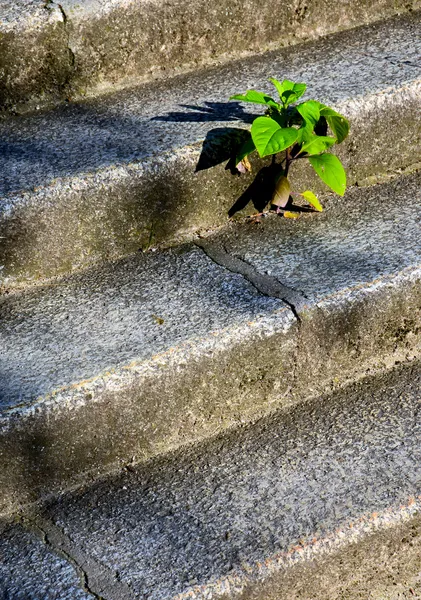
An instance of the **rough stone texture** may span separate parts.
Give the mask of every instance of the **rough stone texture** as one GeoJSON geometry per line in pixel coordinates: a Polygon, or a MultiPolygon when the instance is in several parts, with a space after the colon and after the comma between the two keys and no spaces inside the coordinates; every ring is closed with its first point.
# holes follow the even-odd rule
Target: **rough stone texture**
{"type": "Polygon", "coordinates": [[[233,253],[220,253],[227,269],[235,270],[230,259],[250,258],[255,274],[252,284],[273,298],[261,296],[241,277],[212,264],[198,248],[143,255],[60,281],[56,285],[1,298],[2,327],[1,358],[3,408],[1,449],[5,466],[0,486],[3,510],[128,462],[141,460],[261,417],[278,406],[287,406],[361,376],[368,370],[378,370],[421,354],[421,286],[419,218],[420,174],[389,184],[354,191],[339,204],[331,203],[324,214],[311,214],[294,223],[278,217],[269,218],[260,226],[230,226],[228,235],[222,232],[202,241],[209,256],[213,248],[225,246],[233,253]],[[284,287],[273,285],[277,280],[288,284],[290,311],[282,301],[284,287]],[[376,249],[376,261],[369,257],[367,242],[376,249]],[[252,248],[261,250],[253,266],[252,248]],[[291,271],[302,279],[289,279],[291,271]],[[270,268],[275,277],[264,274],[270,268]]]}
{"type": "MultiPolygon", "coordinates": [[[[269,54],[204,72],[142,87],[95,101],[72,105],[43,114],[12,119],[0,124],[0,151],[3,155],[0,182],[0,259],[4,286],[56,275],[100,261],[123,256],[158,243],[171,244],[190,236],[199,229],[221,225],[226,222],[228,211],[253,181],[261,164],[256,162],[254,173],[245,177],[234,177],[224,167],[244,128],[258,111],[226,100],[231,94],[252,87],[271,89],[266,78],[271,75],[307,81],[310,95],[336,106],[352,119],[352,133],[340,152],[348,171],[349,185],[387,171],[393,172],[419,161],[421,154],[421,86],[420,17],[416,14],[378,25],[355,30],[302,47],[269,54]]],[[[311,169],[298,168],[292,175],[297,185],[314,185],[315,177],[311,169]]],[[[262,185],[252,194],[255,205],[262,202],[262,185]]],[[[251,201],[245,211],[255,210],[251,201]]]]}
{"type": "MultiPolygon", "coordinates": [[[[373,595],[356,595],[371,581],[378,598],[397,598],[395,581],[404,585],[408,576],[419,593],[419,517],[411,520],[420,511],[421,475],[420,419],[421,373],[419,364],[415,363],[374,378],[367,378],[340,391],[271,416],[250,427],[158,460],[49,502],[38,511],[43,530],[56,538],[59,547],[76,548],[101,566],[103,576],[112,576],[128,589],[128,596],[100,591],[109,600],[124,598],[172,599],[239,598],[344,598],[348,588],[351,598],[367,598],[373,595]],[[313,597],[308,581],[293,579],[300,569],[317,580],[319,589],[313,597]],[[367,565],[359,543],[372,546],[367,565]],[[402,567],[404,573],[394,572],[392,582],[390,570],[402,567]]],[[[102,573],[87,573],[100,581],[102,573]]]]}
{"type": "Polygon", "coordinates": [[[293,359],[295,318],[281,301],[262,296],[240,277],[214,265],[198,248],[193,250],[136,257],[125,263],[111,265],[100,271],[72,277],[51,287],[1,299],[2,342],[1,357],[2,436],[1,449],[3,469],[1,475],[2,507],[30,498],[76,481],[87,470],[94,473],[103,471],[107,465],[142,459],[189,441],[212,434],[261,412],[274,391],[282,394],[287,391],[287,374],[293,372],[293,359]],[[266,352],[272,353],[280,347],[284,348],[284,357],[266,374],[266,352]]]}
{"type": "MultiPolygon", "coordinates": [[[[350,547],[331,556],[319,556],[313,561],[290,568],[276,575],[271,582],[264,586],[263,599],[269,600],[412,600],[421,598],[420,556],[421,550],[421,519],[419,515],[404,523],[367,536],[365,540],[359,540],[350,547]]],[[[238,597],[242,600],[262,600],[262,595],[258,586],[250,586],[238,597]]]]}
{"type": "Polygon", "coordinates": [[[346,373],[373,357],[375,361],[387,360],[399,346],[405,347],[409,354],[420,350],[421,316],[420,247],[417,241],[420,237],[420,189],[421,173],[388,184],[350,191],[344,199],[328,203],[327,208],[323,214],[304,213],[298,221],[281,218],[274,215],[265,219],[262,225],[238,224],[207,238],[208,252],[212,257],[211,247],[223,247],[227,256],[233,256],[249,265],[254,270],[278,281],[288,288],[301,292],[301,298],[294,302],[300,322],[300,338],[297,363],[305,366],[294,386],[318,391],[329,373],[333,381],[342,379],[346,373]]]}
{"type": "Polygon", "coordinates": [[[419,265],[421,256],[419,243],[415,241],[420,233],[421,211],[421,171],[410,176],[403,177],[387,184],[376,185],[361,189],[355,188],[349,191],[344,198],[336,198],[327,202],[323,213],[303,212],[299,219],[287,219],[274,214],[269,216],[258,226],[248,223],[234,224],[208,237],[205,241],[223,247],[226,253],[240,258],[260,272],[273,277],[287,286],[300,291],[312,302],[317,302],[330,296],[339,290],[356,288],[372,281],[392,275],[400,270],[419,265]]]}
{"type": "Polygon", "coordinates": [[[262,296],[238,275],[233,275],[224,269],[214,265],[199,249],[182,248],[174,251],[135,257],[128,261],[61,281],[55,285],[10,298],[4,297],[0,300],[2,328],[2,373],[0,405],[2,409],[12,408],[22,402],[34,402],[38,397],[49,395],[61,388],[128,365],[134,360],[141,362],[191,341],[207,338],[210,332],[234,331],[245,323],[256,320],[286,307],[278,300],[262,296]]]}
{"type": "Polygon", "coordinates": [[[58,556],[43,542],[34,535],[23,528],[21,524],[4,521],[0,521],[0,597],[4,600],[94,600],[94,596],[84,590],[80,580],[80,576],[68,561],[58,556]]]}
{"type": "Polygon", "coordinates": [[[20,103],[28,103],[28,108],[35,108],[38,103],[63,100],[69,83],[74,73],[74,57],[68,45],[68,34],[64,16],[58,5],[48,0],[25,0],[21,2],[13,2],[9,0],[1,0],[0,5],[0,114],[7,109],[15,110],[20,103]]]}
{"type": "Polygon", "coordinates": [[[16,110],[76,97],[132,83],[138,79],[148,80],[251,53],[290,45],[308,39],[347,29],[420,8],[420,1],[361,0],[357,2],[326,0],[306,3],[300,0],[290,0],[281,4],[275,0],[259,3],[255,0],[236,0],[227,7],[225,2],[186,1],[170,0],[163,2],[117,0],[63,0],[59,3],[51,0],[26,0],[24,4],[3,0],[0,4],[0,70],[1,106],[16,110]]]}

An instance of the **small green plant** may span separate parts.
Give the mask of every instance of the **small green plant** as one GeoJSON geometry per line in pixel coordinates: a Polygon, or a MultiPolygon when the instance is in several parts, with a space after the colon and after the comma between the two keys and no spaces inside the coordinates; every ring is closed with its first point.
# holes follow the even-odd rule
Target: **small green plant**
{"type": "MultiPolygon", "coordinates": [[[[274,191],[271,203],[277,212],[286,207],[292,193],[288,176],[292,163],[300,159],[308,159],[316,173],[328,187],[341,196],[346,192],[346,174],[342,164],[336,156],[327,152],[334,144],[340,144],[349,134],[349,122],[345,117],[326,105],[314,100],[309,100],[296,104],[306,90],[306,84],[293,82],[288,80],[280,81],[270,78],[278,93],[280,103],[265,93],[254,90],[250,90],[243,94],[232,95],[230,99],[262,105],[266,107],[265,116],[259,116],[252,123],[250,135],[237,152],[235,162],[237,168],[241,173],[250,170],[249,155],[256,150],[261,158],[272,155],[272,164],[279,166],[275,171],[274,191]],[[285,153],[280,163],[276,163],[278,153],[285,153]],[[327,135],[329,127],[333,135],[327,135]]],[[[307,190],[299,194],[318,211],[322,211],[322,206],[314,193],[307,190]]]]}

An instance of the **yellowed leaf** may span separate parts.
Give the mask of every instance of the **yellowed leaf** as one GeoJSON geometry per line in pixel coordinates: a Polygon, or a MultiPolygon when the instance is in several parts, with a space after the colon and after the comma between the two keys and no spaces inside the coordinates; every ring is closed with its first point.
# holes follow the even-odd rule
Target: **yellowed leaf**
{"type": "Polygon", "coordinates": [[[289,182],[287,177],[281,176],[278,180],[272,197],[271,204],[277,207],[283,208],[287,205],[291,190],[289,182]]]}
{"type": "Polygon", "coordinates": [[[313,206],[316,211],[322,212],[323,208],[318,199],[314,193],[308,190],[301,193],[301,195],[313,206]]]}

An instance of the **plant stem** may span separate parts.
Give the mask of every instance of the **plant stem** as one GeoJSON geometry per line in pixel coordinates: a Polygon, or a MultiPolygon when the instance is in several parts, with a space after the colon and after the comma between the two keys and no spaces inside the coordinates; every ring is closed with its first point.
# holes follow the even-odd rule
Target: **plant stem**
{"type": "Polygon", "coordinates": [[[286,153],[285,160],[286,158],[285,173],[285,177],[287,177],[291,160],[292,160],[290,156],[290,148],[288,148],[286,149],[286,153]]]}

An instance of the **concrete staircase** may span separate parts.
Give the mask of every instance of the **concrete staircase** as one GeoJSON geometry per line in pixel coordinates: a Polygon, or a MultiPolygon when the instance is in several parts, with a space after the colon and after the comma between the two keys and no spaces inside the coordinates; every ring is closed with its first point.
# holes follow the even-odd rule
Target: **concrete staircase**
{"type": "MultiPolygon", "coordinates": [[[[0,181],[0,423],[0,599],[53,600],[312,599],[421,598],[420,554],[421,249],[421,14],[416,3],[363,2],[263,3],[195,5],[118,2],[29,2],[23,7],[0,0],[0,74],[4,109],[0,123],[1,176],[0,181]],[[257,225],[246,219],[260,199],[244,193],[266,161],[254,161],[252,174],[235,178],[226,168],[234,140],[239,140],[256,112],[226,98],[249,88],[268,89],[268,76],[306,81],[310,96],[336,107],[351,119],[351,135],[338,151],[346,167],[350,189],[342,200],[320,190],[324,213],[303,212],[297,221],[270,215],[257,225]]],[[[294,173],[297,186],[315,181],[303,166],[294,173]]]]}

